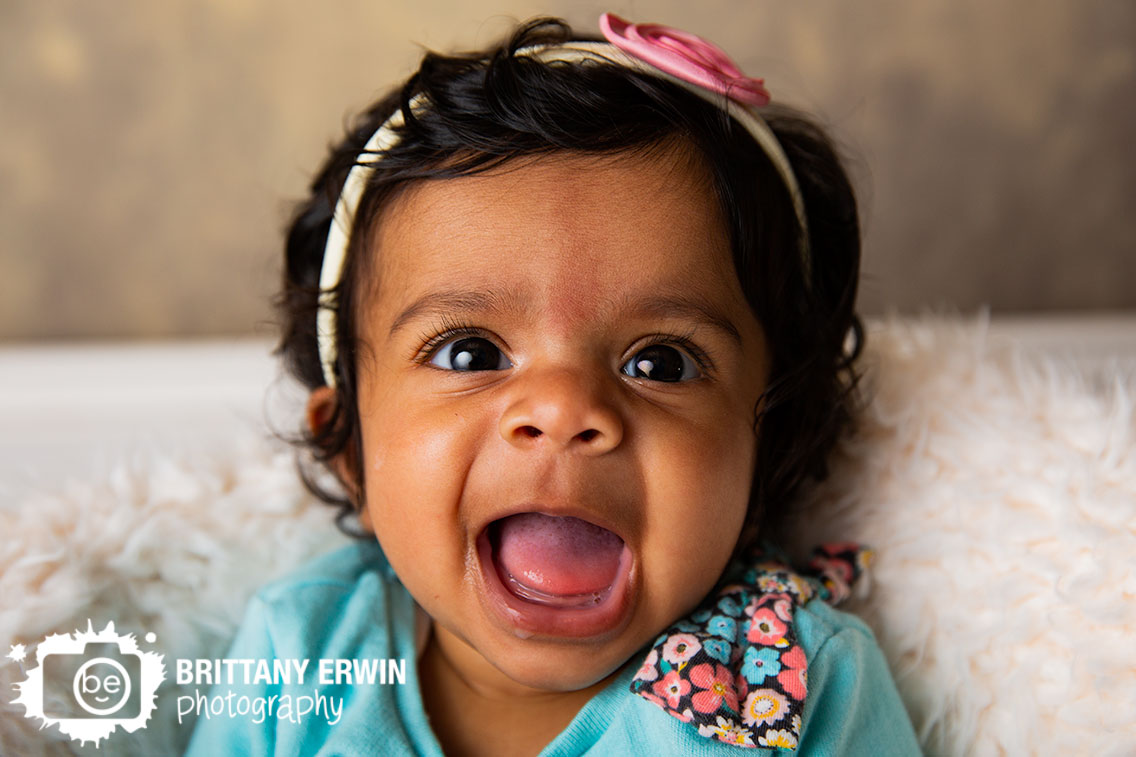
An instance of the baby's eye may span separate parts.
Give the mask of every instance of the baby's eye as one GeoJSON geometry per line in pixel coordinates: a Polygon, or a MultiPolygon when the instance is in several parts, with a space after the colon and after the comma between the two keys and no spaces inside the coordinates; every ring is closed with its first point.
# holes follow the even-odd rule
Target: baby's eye
{"type": "Polygon", "coordinates": [[[429,361],[432,365],[446,370],[459,371],[500,371],[513,366],[497,346],[487,339],[474,336],[455,339],[444,344],[434,352],[429,361]]]}
{"type": "Polygon", "coordinates": [[[621,373],[631,377],[666,382],[680,382],[699,378],[702,374],[696,362],[682,350],[666,344],[655,344],[640,350],[621,367],[621,373]]]}

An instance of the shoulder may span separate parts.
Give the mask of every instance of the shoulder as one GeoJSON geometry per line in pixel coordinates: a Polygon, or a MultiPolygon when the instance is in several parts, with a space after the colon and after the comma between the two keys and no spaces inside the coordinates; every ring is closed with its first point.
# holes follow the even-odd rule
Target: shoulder
{"type": "Polygon", "coordinates": [[[288,576],[265,586],[254,595],[225,660],[251,662],[228,680],[213,680],[208,702],[244,702],[244,714],[259,706],[258,714],[217,716],[207,708],[199,716],[187,754],[412,754],[431,751],[429,729],[418,697],[415,667],[415,604],[391,571],[377,544],[359,542],[317,559],[288,576]],[[301,712],[304,701],[313,704],[301,712]]]}
{"type": "Polygon", "coordinates": [[[838,636],[843,636],[876,647],[875,636],[865,622],[855,615],[837,609],[820,598],[815,598],[796,608],[793,617],[793,625],[808,657],[812,660],[817,652],[831,639],[838,636]]]}
{"type": "Polygon", "coordinates": [[[377,543],[360,541],[313,560],[293,573],[261,588],[251,600],[235,646],[240,647],[243,642],[273,656],[345,656],[363,642],[370,646],[383,631],[413,624],[413,602],[394,576],[377,543]]]}
{"type": "Polygon", "coordinates": [[[297,593],[315,595],[322,591],[335,591],[351,590],[370,577],[388,579],[393,576],[386,560],[377,544],[369,541],[358,541],[327,554],[317,557],[289,574],[260,588],[255,595],[260,601],[271,604],[286,600],[297,593]]]}
{"type": "Polygon", "coordinates": [[[808,695],[805,701],[800,744],[800,754],[885,755],[919,755],[920,751],[910,720],[893,680],[886,660],[870,628],[858,617],[838,610],[819,600],[812,600],[797,610],[793,621],[807,658],[808,695]]]}

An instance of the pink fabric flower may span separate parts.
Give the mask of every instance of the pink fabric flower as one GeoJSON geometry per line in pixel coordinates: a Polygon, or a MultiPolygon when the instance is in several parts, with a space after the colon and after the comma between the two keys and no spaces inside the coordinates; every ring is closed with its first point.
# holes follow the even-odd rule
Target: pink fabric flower
{"type": "Polygon", "coordinates": [[[689,672],[690,681],[701,690],[693,695],[692,702],[694,709],[705,714],[716,711],[724,702],[730,710],[736,712],[738,703],[737,696],[733,683],[733,676],[730,670],[719,664],[702,663],[691,668],[689,672]]]}
{"type": "Polygon", "coordinates": [[[780,619],[787,623],[791,622],[793,607],[792,600],[786,595],[782,595],[778,598],[773,599],[771,603],[775,613],[780,619]]]}
{"type": "Polygon", "coordinates": [[[748,641],[763,645],[773,646],[784,637],[788,626],[778,617],[773,610],[767,607],[763,607],[756,610],[753,614],[749,630],[746,637],[748,641]]]}
{"type": "Polygon", "coordinates": [[[679,634],[671,635],[662,648],[663,659],[673,665],[679,665],[686,662],[701,649],[701,644],[696,636],[689,634],[679,634]]]}
{"type": "Polygon", "coordinates": [[[804,700],[807,693],[807,685],[806,658],[801,646],[795,646],[781,656],[782,671],[777,677],[778,682],[787,694],[798,700],[804,700]]]}
{"type": "Polygon", "coordinates": [[[681,698],[689,692],[691,688],[690,682],[682,678],[677,671],[671,671],[661,680],[654,684],[653,692],[667,702],[671,709],[676,709],[680,702],[681,698]]]}
{"type": "Polygon", "coordinates": [[[693,34],[657,24],[631,24],[609,12],[600,17],[600,29],[606,39],[625,52],[675,77],[743,103],[760,106],[768,104],[770,95],[761,79],[745,76],[723,50],[712,43],[693,34]]]}
{"type": "Polygon", "coordinates": [[[749,685],[743,673],[738,672],[735,676],[735,691],[739,701],[743,701],[747,695],[749,690],[749,685]]]}
{"type": "Polygon", "coordinates": [[[658,671],[656,667],[658,660],[658,650],[652,649],[648,656],[634,677],[635,680],[652,681],[658,679],[658,671]]]}

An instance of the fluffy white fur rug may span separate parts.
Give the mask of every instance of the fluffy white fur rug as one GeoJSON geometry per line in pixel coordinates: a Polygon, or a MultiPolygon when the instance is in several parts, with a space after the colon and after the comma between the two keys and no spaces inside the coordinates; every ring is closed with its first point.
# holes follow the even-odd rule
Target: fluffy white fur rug
{"type": "Polygon", "coordinates": [[[888,657],[926,753],[943,755],[1136,754],[1136,411],[1136,377],[1129,362],[1087,373],[1066,362],[989,345],[982,326],[928,322],[879,328],[870,335],[865,390],[870,399],[857,436],[842,445],[830,476],[799,515],[798,550],[812,540],[850,537],[877,548],[868,595],[852,608],[868,619],[888,657]]]}
{"type": "MultiPolygon", "coordinates": [[[[856,539],[875,546],[878,559],[855,607],[877,631],[927,752],[934,754],[1136,754],[1136,381],[1131,372],[1103,370],[1090,375],[1067,364],[989,345],[982,324],[928,322],[879,326],[870,334],[865,390],[871,398],[856,436],[841,446],[830,479],[818,488],[795,529],[796,548],[827,538],[856,539]]],[[[33,644],[47,635],[114,620],[119,628],[158,634],[157,648],[169,657],[216,657],[225,647],[250,593],[263,582],[339,542],[328,509],[304,495],[294,473],[291,451],[264,440],[250,440],[239,453],[186,459],[157,452],[121,463],[101,480],[76,483],[33,497],[6,511],[0,559],[0,655],[13,643],[33,644]]],[[[170,681],[159,695],[159,710],[146,730],[114,736],[98,754],[177,754],[189,733],[176,725],[170,681]]],[[[0,753],[16,755],[84,753],[53,728],[42,731],[0,696],[0,753]]],[[[17,663],[0,657],[0,690],[24,678],[17,663]]]]}

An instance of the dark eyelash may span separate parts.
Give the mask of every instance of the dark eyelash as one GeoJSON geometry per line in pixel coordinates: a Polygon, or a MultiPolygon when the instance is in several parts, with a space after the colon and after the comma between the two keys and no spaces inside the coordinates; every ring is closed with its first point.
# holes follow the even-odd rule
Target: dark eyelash
{"type": "MultiPolygon", "coordinates": [[[[469,336],[489,337],[484,329],[448,316],[441,316],[429,330],[422,332],[419,339],[420,344],[414,356],[415,362],[426,363],[440,347],[456,337],[469,336]]],[[[675,345],[685,350],[704,371],[713,372],[714,362],[707,352],[694,342],[691,333],[684,334],[658,332],[645,336],[640,350],[659,344],[675,345]]]]}
{"type": "Polygon", "coordinates": [[[469,323],[455,320],[449,316],[441,316],[430,329],[421,333],[419,340],[420,345],[416,351],[414,357],[415,362],[426,363],[440,347],[454,338],[461,336],[477,336],[489,338],[486,331],[469,323]]]}
{"type": "Polygon", "coordinates": [[[678,346],[685,350],[703,370],[712,373],[715,368],[714,362],[708,353],[694,342],[692,332],[681,334],[657,332],[646,336],[642,345],[637,351],[652,346],[663,344],[678,346]]]}

